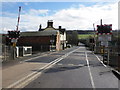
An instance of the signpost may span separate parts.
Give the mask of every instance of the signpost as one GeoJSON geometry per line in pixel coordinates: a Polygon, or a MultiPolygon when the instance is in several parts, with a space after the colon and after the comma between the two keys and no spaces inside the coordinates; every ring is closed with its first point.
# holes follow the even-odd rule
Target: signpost
{"type": "Polygon", "coordinates": [[[106,60],[107,59],[108,49],[109,45],[109,41],[111,41],[112,29],[112,24],[106,24],[102,25],[102,18],[101,20],[101,25],[97,25],[97,33],[96,33],[98,36],[98,41],[100,41],[101,48],[102,46],[101,52],[103,55],[103,63],[105,60],[108,62],[110,62],[106,60]]]}
{"type": "Polygon", "coordinates": [[[102,46],[103,46],[107,47],[108,45],[108,41],[111,41],[112,29],[112,24],[107,24],[109,25],[106,24],[102,25],[102,19],[101,21],[101,25],[97,25],[97,33],[96,33],[98,36],[98,41],[100,41],[102,46]]]}
{"type": "Polygon", "coordinates": [[[16,45],[17,41],[20,36],[20,31],[18,29],[20,18],[21,7],[19,7],[18,19],[16,27],[16,30],[12,31],[8,31],[8,38],[11,42],[9,43],[11,43],[10,46],[12,43],[12,52],[11,50],[12,53],[12,57],[14,61],[16,54],[16,45]]]}
{"type": "Polygon", "coordinates": [[[111,35],[98,35],[98,39],[99,41],[103,41],[108,42],[106,41],[111,41],[111,35]]]}

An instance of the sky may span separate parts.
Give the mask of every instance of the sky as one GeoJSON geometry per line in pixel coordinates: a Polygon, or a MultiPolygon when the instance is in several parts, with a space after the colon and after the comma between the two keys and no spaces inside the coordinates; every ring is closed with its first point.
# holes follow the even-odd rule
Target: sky
{"type": "Polygon", "coordinates": [[[18,14],[18,7],[20,6],[22,7],[21,11],[20,20],[19,29],[21,32],[30,31],[38,31],[40,23],[41,24],[43,29],[44,28],[47,26],[47,21],[49,20],[53,20],[54,23],[53,24],[55,28],[58,28],[58,26],[61,26],[67,30],[93,30],[93,22],[95,25],[95,29],[97,24],[98,26],[100,23],[100,19],[102,19],[104,25],[105,24],[112,24],[113,31],[114,30],[118,29],[118,3],[117,1],[115,2],[2,2],[0,5],[2,8],[0,15],[0,20],[2,20],[2,24],[0,27],[0,33],[7,33],[8,30],[14,30],[16,29],[18,14]]]}

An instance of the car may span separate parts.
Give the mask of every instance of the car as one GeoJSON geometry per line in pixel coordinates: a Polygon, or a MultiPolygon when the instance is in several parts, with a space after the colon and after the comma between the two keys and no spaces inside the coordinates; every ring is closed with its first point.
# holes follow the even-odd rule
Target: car
{"type": "Polygon", "coordinates": [[[67,47],[70,48],[73,46],[71,44],[67,44],[67,47]]]}

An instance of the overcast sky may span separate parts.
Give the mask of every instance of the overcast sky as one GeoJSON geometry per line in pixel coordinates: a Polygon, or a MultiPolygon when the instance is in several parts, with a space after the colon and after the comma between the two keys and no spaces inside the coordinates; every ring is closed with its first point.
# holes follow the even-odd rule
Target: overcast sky
{"type": "Polygon", "coordinates": [[[47,25],[47,21],[49,20],[53,20],[54,22],[54,27],[57,28],[59,27],[57,26],[62,26],[62,27],[67,29],[68,30],[92,30],[93,28],[93,23],[96,25],[100,24],[100,19],[103,19],[103,24],[112,24],[113,30],[118,29],[118,3],[117,1],[115,2],[8,2],[2,2],[2,14],[0,14],[0,19],[2,19],[2,27],[0,27],[0,33],[5,33],[9,30],[15,30],[16,28],[18,13],[18,7],[20,6],[22,7],[21,14],[19,29],[21,31],[37,31],[39,27],[40,24],[42,24],[42,28],[45,28],[47,25]]]}

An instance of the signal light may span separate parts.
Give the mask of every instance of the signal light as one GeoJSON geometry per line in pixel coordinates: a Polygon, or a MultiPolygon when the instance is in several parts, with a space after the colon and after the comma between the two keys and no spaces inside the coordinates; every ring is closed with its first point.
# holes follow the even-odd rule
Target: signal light
{"type": "Polygon", "coordinates": [[[11,39],[15,38],[16,39],[20,37],[20,31],[8,31],[8,35],[9,39],[11,39]]]}
{"type": "Polygon", "coordinates": [[[103,34],[111,34],[112,32],[112,24],[108,25],[104,24],[106,25],[97,25],[97,33],[102,35],[103,34]]]}

